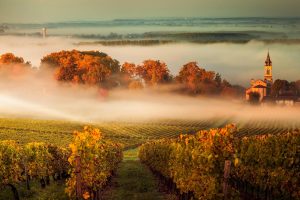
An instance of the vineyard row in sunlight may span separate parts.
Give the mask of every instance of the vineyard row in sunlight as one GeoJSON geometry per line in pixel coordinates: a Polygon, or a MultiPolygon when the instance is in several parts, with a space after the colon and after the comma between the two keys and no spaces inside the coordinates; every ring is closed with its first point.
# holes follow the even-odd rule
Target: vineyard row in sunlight
{"type": "MultiPolygon", "coordinates": [[[[82,132],[75,131],[72,143],[69,144],[69,148],[62,148],[55,145],[38,142],[34,142],[21,146],[12,140],[6,140],[0,141],[0,186],[1,190],[10,187],[15,200],[19,200],[20,196],[18,190],[18,186],[22,185],[26,185],[27,192],[31,190],[31,182],[36,181],[40,182],[41,188],[45,188],[50,185],[52,179],[54,183],[61,179],[66,180],[66,186],[65,191],[71,199],[100,199],[100,194],[101,190],[107,183],[109,179],[117,168],[122,159],[122,148],[119,144],[104,140],[99,129],[93,129],[85,126],[82,132]]],[[[0,198],[12,198],[9,196],[1,196],[9,193],[5,192],[0,194],[0,198]]]]}
{"type": "MultiPolygon", "coordinates": [[[[14,140],[23,145],[30,142],[41,142],[50,143],[62,147],[66,147],[71,142],[73,130],[80,130],[87,124],[100,129],[105,137],[115,142],[122,143],[125,148],[141,144],[149,140],[164,138],[170,138],[178,136],[180,134],[192,134],[200,130],[212,128],[221,127],[228,123],[235,121],[235,120],[215,118],[204,120],[175,120],[171,119],[146,121],[144,122],[127,122],[121,121],[111,122],[87,123],[85,124],[78,122],[47,120],[11,118],[0,118],[0,140],[14,140]]],[[[236,123],[238,128],[236,136],[240,137],[254,135],[287,133],[285,132],[296,130],[300,128],[300,124],[290,122],[276,121],[261,121],[251,120],[253,121],[236,123]]]]}
{"type": "Polygon", "coordinates": [[[141,146],[139,154],[140,160],[144,163],[170,185],[175,185],[175,188],[188,199],[239,199],[240,192],[255,195],[259,199],[300,199],[300,182],[299,178],[300,174],[299,170],[300,164],[300,131],[294,131],[290,133],[276,135],[265,135],[253,136],[241,138],[235,137],[236,129],[235,125],[228,125],[224,128],[201,131],[193,135],[180,135],[180,137],[171,139],[163,139],[149,142],[141,146]],[[232,162],[232,170],[230,168],[232,162]],[[246,187],[246,191],[242,190],[246,187]]]}

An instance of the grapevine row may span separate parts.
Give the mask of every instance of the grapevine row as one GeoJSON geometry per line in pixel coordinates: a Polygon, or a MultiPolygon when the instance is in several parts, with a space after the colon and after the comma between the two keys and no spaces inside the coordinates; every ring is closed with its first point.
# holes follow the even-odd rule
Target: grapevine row
{"type": "Polygon", "coordinates": [[[6,140],[0,141],[0,188],[9,187],[12,189],[15,199],[19,199],[19,195],[17,189],[17,185],[21,183],[26,184],[28,190],[30,190],[30,184],[31,180],[38,180],[43,188],[50,184],[50,179],[57,180],[64,178],[68,178],[66,182],[67,186],[66,191],[70,198],[87,199],[100,199],[97,194],[106,183],[116,168],[118,164],[122,159],[122,147],[109,141],[103,140],[99,130],[86,127],[82,132],[74,132],[74,138],[69,148],[63,148],[50,144],[39,142],[35,142],[29,143],[23,146],[12,140],[6,140]],[[78,194],[78,187],[81,191],[78,194]]]}
{"type": "Polygon", "coordinates": [[[239,183],[245,183],[258,190],[263,191],[263,198],[272,197],[278,199],[300,199],[300,132],[298,131],[275,135],[261,135],[241,138],[243,139],[235,141],[236,156],[234,168],[232,171],[232,177],[236,184],[239,183]]]}
{"type": "Polygon", "coordinates": [[[240,182],[244,186],[245,184],[252,188],[257,188],[261,193],[257,194],[260,198],[277,199],[300,199],[300,135],[299,131],[276,135],[267,135],[253,136],[241,138],[236,136],[238,133],[234,125],[228,125],[224,128],[207,130],[198,132],[194,135],[180,135],[180,137],[175,139],[165,139],[149,142],[141,146],[139,154],[140,160],[147,165],[156,173],[173,182],[182,195],[192,193],[195,199],[220,199],[224,198],[224,165],[226,160],[231,161],[233,164],[229,177],[231,185],[228,198],[236,198],[238,194],[237,189],[242,193],[248,192],[240,189],[240,182]]]}
{"type": "Polygon", "coordinates": [[[235,126],[229,125],[224,128],[207,130],[201,131],[194,135],[180,135],[180,137],[176,139],[163,139],[147,143],[141,146],[139,153],[139,157],[141,161],[150,167],[153,171],[157,172],[166,178],[171,180],[175,183],[178,190],[182,193],[192,193],[196,199],[222,199],[222,179],[225,160],[229,160],[233,159],[234,150],[233,146],[234,138],[235,126]]]}

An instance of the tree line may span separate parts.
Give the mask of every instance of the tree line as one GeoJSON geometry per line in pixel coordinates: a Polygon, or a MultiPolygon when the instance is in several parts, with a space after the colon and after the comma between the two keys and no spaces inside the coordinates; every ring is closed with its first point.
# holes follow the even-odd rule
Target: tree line
{"type": "MultiPolygon", "coordinates": [[[[121,65],[119,61],[102,52],[96,51],[83,51],[74,50],[70,51],[65,51],[55,52],[45,56],[41,59],[40,70],[52,69],[54,72],[54,77],[57,81],[70,83],[91,85],[106,89],[121,88],[135,89],[152,88],[161,85],[176,85],[174,92],[183,93],[194,95],[212,95],[239,96],[243,94],[244,88],[240,86],[230,84],[227,80],[223,79],[220,74],[213,71],[209,71],[199,66],[197,62],[189,62],[182,66],[179,72],[176,76],[172,75],[166,63],[162,61],[150,59],[144,61],[140,64],[126,62],[121,65]]],[[[25,62],[22,57],[18,57],[11,53],[6,53],[1,56],[0,61],[0,69],[5,67],[25,69],[28,70],[31,66],[31,62],[25,62]]]]}

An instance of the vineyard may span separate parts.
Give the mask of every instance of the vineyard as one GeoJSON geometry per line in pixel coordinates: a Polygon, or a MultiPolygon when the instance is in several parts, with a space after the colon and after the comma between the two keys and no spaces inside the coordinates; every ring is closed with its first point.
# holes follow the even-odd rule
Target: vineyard
{"type": "Polygon", "coordinates": [[[170,189],[175,189],[182,199],[240,199],[243,194],[253,198],[264,199],[300,199],[300,132],[298,131],[277,135],[265,135],[244,137],[243,140],[234,136],[237,132],[235,125],[228,125],[223,128],[200,131],[194,135],[181,135],[177,138],[173,139],[162,139],[146,143],[141,146],[139,154],[140,160],[152,169],[155,174],[156,174],[169,185],[170,189]],[[231,163],[235,164],[230,171],[231,163]]]}
{"type": "Polygon", "coordinates": [[[89,124],[85,123],[81,123],[62,121],[36,120],[24,119],[12,119],[0,118],[0,140],[6,140],[8,139],[17,141],[21,144],[24,144],[37,141],[49,143],[57,145],[61,147],[66,147],[71,142],[73,130],[81,130],[86,124],[100,129],[104,137],[115,142],[122,143],[126,147],[135,146],[143,143],[149,140],[158,139],[168,137],[173,137],[177,136],[181,133],[194,133],[199,130],[219,126],[220,120],[216,120],[188,121],[165,120],[149,122],[106,122],[89,124]]]}
{"type": "Polygon", "coordinates": [[[0,118],[0,168],[0,188],[4,192],[0,192],[0,199],[12,199],[17,196],[21,199],[64,199],[80,197],[87,199],[99,199],[111,177],[115,174],[122,159],[122,150],[131,149],[141,145],[139,156],[141,161],[152,169],[153,173],[172,190],[184,199],[194,198],[201,199],[214,199],[223,198],[224,193],[222,188],[225,160],[232,161],[232,172],[228,181],[230,185],[227,197],[232,199],[249,192],[248,187],[256,196],[277,199],[298,198],[299,174],[299,124],[279,121],[259,121],[239,122],[221,129],[208,130],[212,128],[224,127],[228,123],[235,120],[214,118],[207,120],[175,120],[171,119],[139,122],[113,122],[85,123],[64,121],[0,118]],[[73,130],[84,130],[79,133],[73,130]],[[86,124],[93,128],[87,128],[86,124]]]}
{"type": "Polygon", "coordinates": [[[215,118],[203,120],[176,120],[172,119],[138,122],[124,122],[120,121],[114,122],[88,123],[84,123],[63,121],[22,119],[0,118],[0,140],[15,140],[21,144],[25,144],[31,142],[42,142],[54,144],[61,147],[65,147],[72,141],[72,134],[74,130],[81,130],[86,124],[100,129],[104,137],[116,142],[121,143],[126,147],[138,145],[143,143],[149,140],[175,137],[181,134],[193,134],[200,130],[212,128],[221,127],[229,123],[236,123],[238,128],[238,132],[236,136],[241,137],[253,135],[286,133],[290,131],[297,130],[300,126],[300,122],[286,122],[273,120],[263,121],[254,120],[246,122],[239,122],[235,120],[215,118]]]}
{"type": "Polygon", "coordinates": [[[40,182],[40,188],[46,188],[50,183],[52,179],[55,182],[62,179],[66,179],[66,192],[71,199],[91,199],[99,200],[101,190],[115,171],[122,158],[122,149],[121,145],[103,139],[99,129],[93,129],[85,126],[82,132],[75,131],[73,140],[67,149],[52,144],[48,144],[41,142],[36,142],[28,143],[23,146],[12,140],[4,140],[0,141],[0,189],[10,187],[15,200],[21,199],[17,187],[20,184],[25,183],[27,191],[30,191],[30,182],[34,180],[40,182]]]}

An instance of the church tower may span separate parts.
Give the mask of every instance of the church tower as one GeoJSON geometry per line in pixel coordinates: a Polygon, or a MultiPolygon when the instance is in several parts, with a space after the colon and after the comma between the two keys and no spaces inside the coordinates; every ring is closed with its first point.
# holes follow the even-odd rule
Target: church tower
{"type": "Polygon", "coordinates": [[[264,71],[264,80],[266,83],[271,85],[273,83],[272,70],[272,62],[270,58],[269,52],[268,50],[268,54],[265,62],[264,71]]]}

